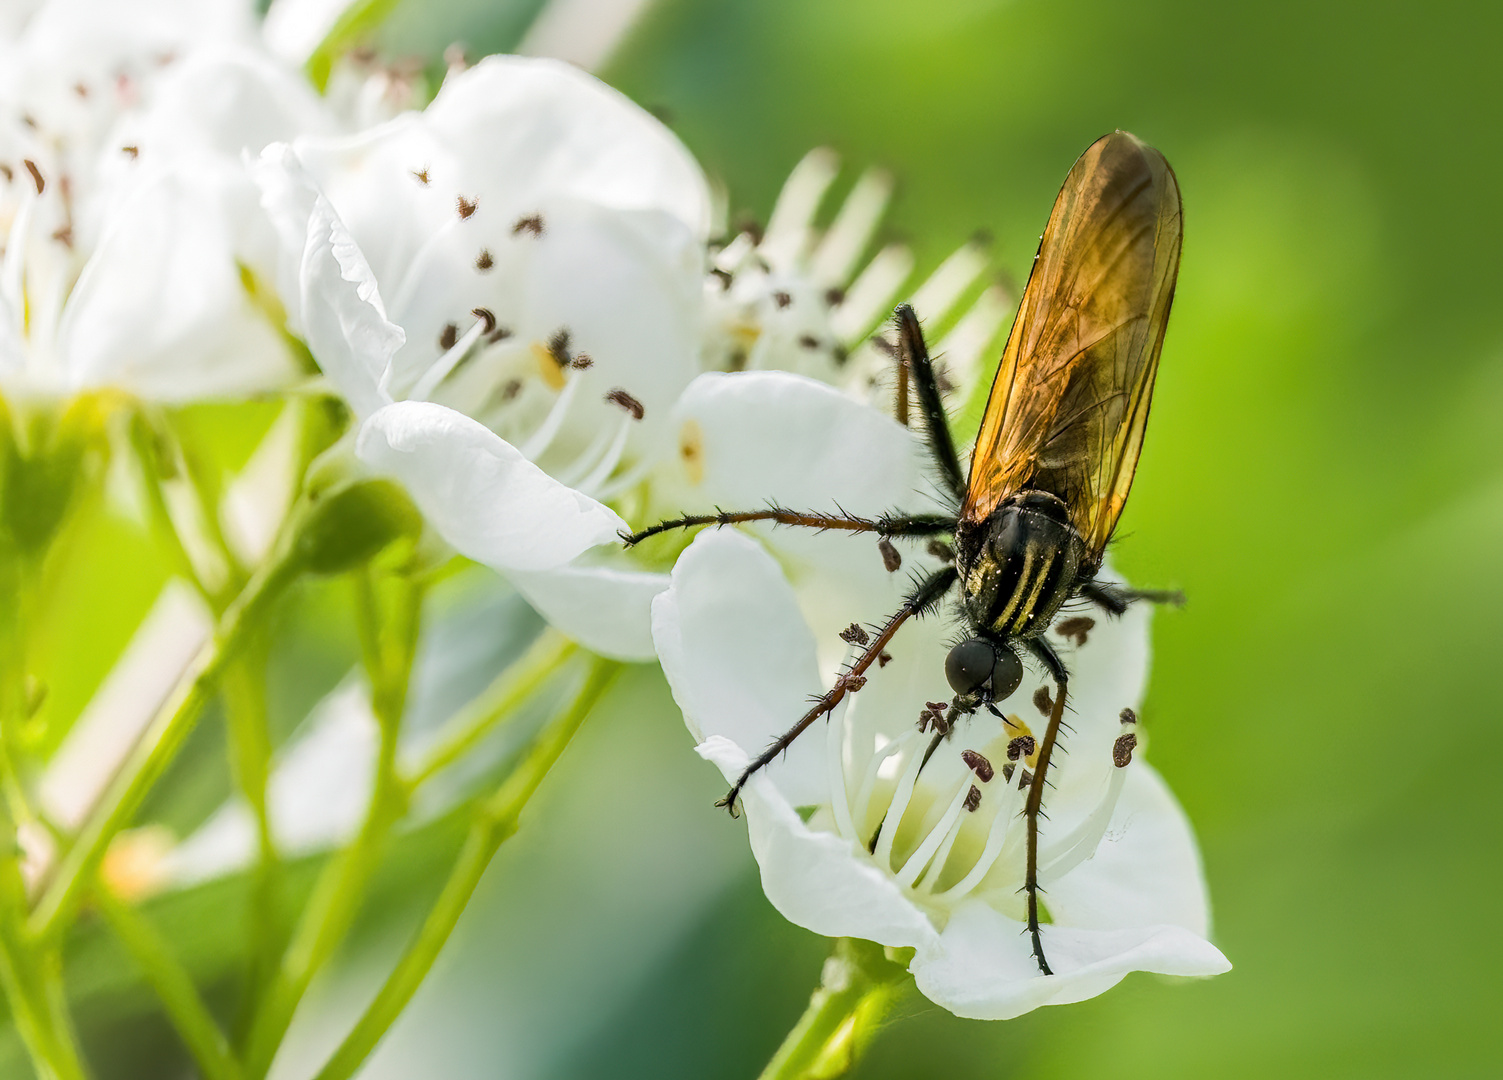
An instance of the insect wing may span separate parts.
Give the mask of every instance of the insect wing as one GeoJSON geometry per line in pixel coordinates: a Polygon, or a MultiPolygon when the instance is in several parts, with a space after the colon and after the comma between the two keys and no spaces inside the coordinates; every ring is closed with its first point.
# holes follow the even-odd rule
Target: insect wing
{"type": "Polygon", "coordinates": [[[1104,548],[1124,507],[1140,452],[1180,258],[1182,215],[1178,184],[1164,157],[1129,134],[1119,131],[1095,142],[1072,167],[1055,204],[989,397],[972,460],[962,519],[980,523],[1007,498],[1026,487],[1051,491],[1066,501],[1072,522],[1094,557],[1104,548]]]}

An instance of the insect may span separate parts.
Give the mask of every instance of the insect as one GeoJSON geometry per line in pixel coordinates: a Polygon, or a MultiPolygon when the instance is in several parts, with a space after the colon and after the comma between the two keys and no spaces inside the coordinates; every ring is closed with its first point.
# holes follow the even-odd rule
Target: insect
{"type": "MultiPolygon", "coordinates": [[[[1027,919],[1035,957],[1043,974],[1052,974],[1042,948],[1038,898],[1038,826],[1047,773],[1065,709],[1069,672],[1045,634],[1066,602],[1079,598],[1119,615],[1135,600],[1168,601],[1178,594],[1128,591],[1096,581],[1104,551],[1126,503],[1140,453],[1180,258],[1183,213],[1176,177],[1160,153],[1120,130],[1094,142],[1072,167],[1056,199],[991,389],[967,476],[963,473],[917,315],[907,304],[895,310],[901,380],[911,379],[927,445],[953,514],[864,518],[842,513],[801,512],[782,508],[681,517],[624,538],[629,546],[668,529],[758,521],[899,537],[952,537],[950,546],[931,543],[930,549],[954,554],[949,564],[918,581],[897,612],[861,643],[861,650],[826,694],[744,771],[721,804],[733,812],[742,785],[845,697],[865,686],[866,674],[906,620],[937,610],[956,587],[967,636],[950,650],[943,667],[954,696],[942,714],[932,705],[923,718],[936,729],[931,754],[959,720],[983,708],[1001,717],[996,706],[1021,684],[1025,652],[1045,668],[1057,688],[1052,700],[1034,701],[1049,712],[1025,806],[1027,919]]],[[[1073,619],[1071,630],[1082,634],[1088,620],[1073,619]]]]}

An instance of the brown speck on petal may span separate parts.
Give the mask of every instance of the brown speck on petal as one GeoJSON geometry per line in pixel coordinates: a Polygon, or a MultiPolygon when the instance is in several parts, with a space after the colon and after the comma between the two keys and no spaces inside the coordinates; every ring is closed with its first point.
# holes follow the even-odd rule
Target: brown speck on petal
{"type": "Polygon", "coordinates": [[[634,420],[640,421],[645,415],[644,405],[622,388],[615,388],[605,395],[605,400],[619,406],[627,411],[634,420]]]}
{"type": "Polygon", "coordinates": [[[422,185],[426,186],[430,184],[431,180],[428,169],[424,168],[419,170],[410,170],[410,174],[422,185]]]}

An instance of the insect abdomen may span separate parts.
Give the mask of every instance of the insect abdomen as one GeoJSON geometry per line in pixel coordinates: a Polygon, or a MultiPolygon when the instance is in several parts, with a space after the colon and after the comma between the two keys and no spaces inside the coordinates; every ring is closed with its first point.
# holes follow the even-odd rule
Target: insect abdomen
{"type": "Polygon", "coordinates": [[[1046,492],[1024,491],[999,507],[980,528],[957,533],[957,559],[966,606],[977,624],[991,634],[1001,637],[1031,637],[1043,632],[1072,591],[1079,575],[1084,543],[1067,519],[1064,502],[1046,492]]]}

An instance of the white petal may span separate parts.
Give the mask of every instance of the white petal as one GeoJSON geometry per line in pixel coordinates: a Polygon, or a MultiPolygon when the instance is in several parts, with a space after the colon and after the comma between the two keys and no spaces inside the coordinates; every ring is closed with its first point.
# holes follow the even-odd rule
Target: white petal
{"type": "Polygon", "coordinates": [[[377,471],[398,478],[439,533],[462,554],[501,571],[548,569],[564,565],[592,546],[615,541],[625,524],[611,509],[553,480],[483,425],[455,411],[431,403],[399,402],[380,409],[362,426],[356,446],[358,456],[377,471]]]}
{"type": "Polygon", "coordinates": [[[1001,915],[978,899],[957,906],[932,953],[919,952],[911,968],[923,995],[961,1017],[980,1019],[1009,1019],[1043,1005],[1077,1002],[1104,992],[1133,970],[1181,976],[1207,976],[1225,972],[1230,966],[1220,952],[1202,938],[1177,925],[1154,925],[1114,930],[1095,930],[1054,924],[1044,927],[1044,948],[1054,975],[1046,977],[1038,972],[1024,924],[1001,915]]]}
{"type": "MultiPolygon", "coordinates": [[[[772,558],[757,543],[731,530],[702,533],[679,558],[672,573],[670,588],[653,602],[653,634],[662,667],[691,732],[699,742],[718,736],[729,740],[747,754],[758,753],[807,711],[809,695],[822,692],[813,639],[800,613],[793,590],[772,558]]],[[[829,801],[822,763],[822,738],[811,736],[797,741],[785,756],[763,771],[795,807],[829,801]]]]}
{"type": "Polygon", "coordinates": [[[362,419],[370,416],[390,400],[380,388],[381,377],[406,336],[401,328],[387,320],[376,281],[360,249],[329,204],[322,196],[315,198],[308,221],[301,267],[301,309],[306,342],[320,367],[362,419]]]}
{"type": "Polygon", "coordinates": [[[591,552],[564,566],[549,570],[509,573],[508,580],[552,626],[597,654],[629,662],[645,662],[657,659],[652,634],[652,600],[669,587],[669,575],[632,569],[622,559],[601,557],[591,552]]]}
{"type": "Polygon", "coordinates": [[[1048,887],[1048,907],[1057,921],[1075,926],[1104,930],[1171,922],[1205,938],[1209,931],[1209,900],[1191,824],[1161,777],[1146,762],[1134,761],[1128,768],[1126,783],[1107,832],[1094,856],[1048,887]]]}
{"type": "MultiPolygon", "coordinates": [[[[780,788],[765,771],[753,777],[741,793],[751,846],[759,865],[765,895],[786,919],[824,936],[854,936],[892,947],[914,947],[923,955],[938,949],[938,938],[927,916],[906,897],[891,876],[881,872],[853,842],[806,825],[780,788]]],[[[740,773],[749,759],[739,746],[718,735],[700,746],[699,753],[719,766],[728,778],[740,773]]]]}

